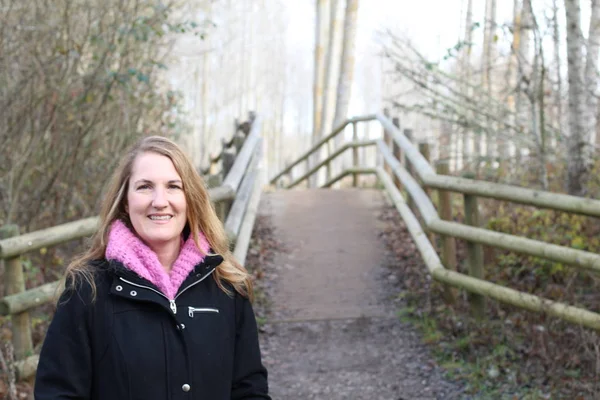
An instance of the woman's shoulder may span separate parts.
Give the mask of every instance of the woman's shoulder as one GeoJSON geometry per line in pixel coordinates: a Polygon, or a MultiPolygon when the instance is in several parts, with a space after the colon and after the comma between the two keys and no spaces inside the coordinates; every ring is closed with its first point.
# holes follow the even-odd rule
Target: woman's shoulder
{"type": "Polygon", "coordinates": [[[111,268],[108,260],[92,260],[86,263],[85,268],[80,268],[69,271],[66,275],[64,281],[64,288],[61,297],[60,302],[70,301],[73,297],[77,298],[82,305],[90,305],[96,302],[99,296],[106,292],[112,281],[111,276],[111,268]]]}

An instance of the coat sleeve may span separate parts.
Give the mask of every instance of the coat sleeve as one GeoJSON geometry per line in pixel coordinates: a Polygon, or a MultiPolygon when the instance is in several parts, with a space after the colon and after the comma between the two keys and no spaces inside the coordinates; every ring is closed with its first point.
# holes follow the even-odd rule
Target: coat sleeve
{"type": "Polygon", "coordinates": [[[41,350],[35,383],[34,396],[36,400],[91,399],[92,371],[90,329],[90,311],[92,307],[90,303],[90,292],[89,287],[76,290],[66,289],[60,297],[55,314],[50,324],[41,350]]]}
{"type": "Polygon", "coordinates": [[[231,400],[271,399],[268,393],[267,369],[262,364],[258,338],[258,331],[254,313],[250,301],[236,293],[236,332],[234,368],[233,380],[231,396],[231,400]]]}

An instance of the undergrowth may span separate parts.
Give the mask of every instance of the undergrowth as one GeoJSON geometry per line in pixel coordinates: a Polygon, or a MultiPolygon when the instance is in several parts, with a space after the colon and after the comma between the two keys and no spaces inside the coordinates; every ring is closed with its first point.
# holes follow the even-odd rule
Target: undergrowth
{"type": "MultiPolygon", "coordinates": [[[[442,301],[443,287],[438,283],[432,283],[417,250],[407,253],[405,244],[413,242],[394,207],[384,209],[382,216],[389,224],[383,236],[388,246],[398,259],[397,267],[402,270],[404,289],[402,293],[406,306],[399,311],[398,317],[417,326],[428,345],[449,378],[465,383],[465,399],[600,399],[600,338],[596,332],[546,315],[527,311],[486,299],[486,315],[481,321],[471,318],[466,293],[457,290],[457,302],[451,306],[442,301]]],[[[484,247],[485,279],[511,288],[600,313],[600,275],[565,264],[503,250],[484,247]]],[[[480,201],[480,210],[484,228],[594,253],[600,253],[600,219],[487,199],[480,201]]],[[[457,239],[457,253],[460,271],[466,273],[466,244],[457,239]]],[[[454,220],[463,222],[462,201],[459,196],[454,196],[454,220]]],[[[589,193],[600,193],[593,185],[589,193]]],[[[553,190],[560,190],[555,180],[553,190]]]]}

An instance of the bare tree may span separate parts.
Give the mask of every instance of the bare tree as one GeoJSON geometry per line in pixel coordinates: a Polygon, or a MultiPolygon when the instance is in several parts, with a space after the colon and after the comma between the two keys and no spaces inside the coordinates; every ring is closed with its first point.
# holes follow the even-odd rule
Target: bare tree
{"type": "MultiPolygon", "coordinates": [[[[325,61],[324,52],[327,45],[327,31],[329,26],[327,23],[327,12],[329,4],[329,0],[316,0],[315,35],[313,94],[313,119],[312,142],[314,144],[320,140],[321,128],[323,124],[323,108],[325,76],[325,61]]],[[[312,187],[316,186],[317,178],[316,174],[311,176],[309,184],[312,187]]],[[[315,165],[318,160],[318,155],[311,157],[311,165],[315,165]]]]}
{"type": "Polygon", "coordinates": [[[581,14],[579,0],[565,0],[565,7],[567,27],[567,44],[569,96],[569,135],[567,140],[568,146],[567,169],[567,179],[566,186],[569,194],[582,196],[586,194],[587,184],[589,180],[590,164],[590,145],[586,128],[589,124],[585,106],[587,96],[585,87],[583,50],[584,46],[581,28],[581,14]]]}
{"type": "MultiPolygon", "coordinates": [[[[345,120],[347,116],[351,94],[353,79],[353,73],[355,61],[355,50],[357,19],[359,0],[347,0],[346,6],[344,27],[343,36],[343,43],[340,68],[337,87],[337,95],[335,113],[333,121],[333,127],[337,126],[345,120]]],[[[337,137],[342,139],[342,136],[337,137]]]]}
{"type": "Polygon", "coordinates": [[[591,0],[591,10],[588,37],[586,56],[585,73],[585,86],[587,90],[586,109],[587,115],[585,119],[586,123],[585,132],[589,134],[588,142],[592,148],[596,143],[596,133],[598,106],[598,97],[600,94],[598,91],[598,58],[600,54],[600,0],[591,0]]]}

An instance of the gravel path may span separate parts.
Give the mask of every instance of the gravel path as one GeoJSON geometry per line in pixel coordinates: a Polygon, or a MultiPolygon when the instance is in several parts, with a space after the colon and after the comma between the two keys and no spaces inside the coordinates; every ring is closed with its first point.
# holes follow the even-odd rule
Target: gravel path
{"type": "Polygon", "coordinates": [[[378,190],[309,190],[265,193],[261,202],[260,214],[269,220],[279,241],[283,242],[285,250],[278,252],[268,265],[263,265],[264,277],[259,285],[272,302],[261,335],[261,346],[265,364],[269,370],[271,392],[274,399],[390,399],[460,399],[460,385],[446,380],[411,326],[396,318],[396,310],[403,305],[398,295],[399,276],[395,273],[392,259],[379,237],[382,225],[377,216],[386,200],[378,190]]]}

